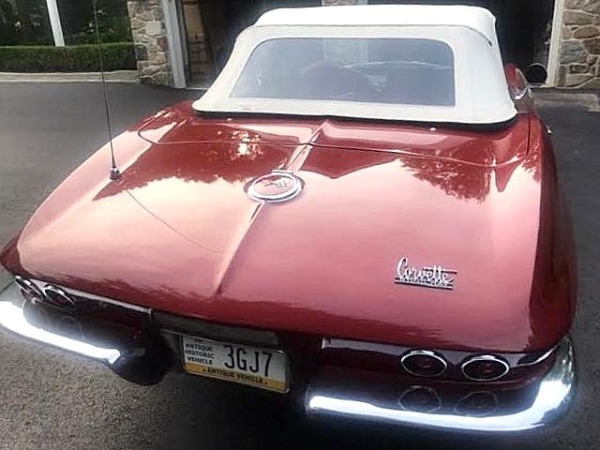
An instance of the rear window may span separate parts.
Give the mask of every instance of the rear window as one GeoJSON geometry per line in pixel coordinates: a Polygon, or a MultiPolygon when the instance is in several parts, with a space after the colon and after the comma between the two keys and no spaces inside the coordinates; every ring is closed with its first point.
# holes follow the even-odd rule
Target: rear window
{"type": "Polygon", "coordinates": [[[454,56],[452,50],[446,43],[430,39],[396,38],[282,38],[264,41],[254,49],[231,94],[231,98],[350,101],[373,103],[436,106],[455,106],[455,94],[454,56]]]}

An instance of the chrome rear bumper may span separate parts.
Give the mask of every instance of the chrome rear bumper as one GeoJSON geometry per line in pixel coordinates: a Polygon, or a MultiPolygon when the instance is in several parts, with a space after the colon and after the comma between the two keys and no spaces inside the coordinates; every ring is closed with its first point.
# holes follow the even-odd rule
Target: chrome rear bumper
{"type": "Polygon", "coordinates": [[[539,383],[532,403],[524,409],[506,414],[489,415],[485,417],[478,417],[449,413],[426,413],[410,411],[397,407],[382,406],[373,402],[365,401],[364,394],[359,398],[347,392],[332,393],[331,389],[327,390],[312,387],[308,389],[305,399],[305,407],[308,415],[320,415],[344,417],[364,421],[371,421],[426,428],[471,432],[516,432],[542,427],[557,419],[566,411],[574,392],[575,376],[575,365],[573,348],[569,339],[565,339],[557,348],[555,363],[539,383]]]}
{"type": "MultiPolygon", "coordinates": [[[[93,337],[88,336],[83,329],[74,336],[68,337],[55,331],[51,328],[32,319],[29,308],[34,309],[23,297],[18,286],[13,282],[0,292],[0,326],[13,333],[27,339],[74,353],[103,363],[120,376],[132,382],[143,385],[154,384],[161,380],[167,370],[168,357],[161,339],[148,328],[143,326],[143,332],[139,332],[132,336],[126,336],[116,340],[114,335],[106,332],[104,340],[101,333],[95,332],[93,337]]],[[[113,308],[113,313],[126,308],[125,304],[90,298],[90,302],[102,303],[101,309],[113,308]]],[[[150,312],[131,306],[132,314],[139,314],[138,320],[143,324],[150,319],[150,312]]],[[[76,319],[65,316],[66,321],[78,322],[76,319]]],[[[105,311],[104,315],[111,315],[105,311]]]]}
{"type": "MultiPolygon", "coordinates": [[[[566,411],[574,392],[575,384],[575,365],[573,348],[569,339],[565,339],[556,349],[555,362],[543,378],[534,385],[533,401],[520,410],[477,417],[442,411],[427,413],[405,410],[396,402],[381,403],[368,397],[369,389],[346,390],[336,385],[323,390],[318,383],[309,384],[305,396],[305,408],[308,415],[334,416],[417,427],[421,427],[472,432],[514,432],[539,428],[558,418],[566,411]]],[[[0,326],[22,337],[84,356],[102,362],[119,375],[137,384],[152,384],[160,381],[168,369],[170,358],[158,330],[148,329],[143,339],[119,341],[105,341],[111,345],[103,345],[85,336],[80,338],[66,337],[29,320],[26,313],[28,303],[23,298],[17,285],[11,282],[0,294],[0,326]]],[[[135,308],[134,313],[139,313],[142,319],[151,319],[151,312],[135,308]]],[[[127,308],[128,305],[112,302],[113,306],[127,308]]]]}

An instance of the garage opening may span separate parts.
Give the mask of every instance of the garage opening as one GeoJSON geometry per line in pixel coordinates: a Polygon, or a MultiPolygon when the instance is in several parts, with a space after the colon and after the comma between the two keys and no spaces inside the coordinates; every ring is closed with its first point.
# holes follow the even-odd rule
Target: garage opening
{"type": "Polygon", "coordinates": [[[179,0],[178,9],[183,45],[184,61],[187,85],[205,86],[211,83],[225,64],[230,54],[237,35],[244,29],[251,25],[265,12],[272,9],[286,7],[300,7],[321,6],[321,0],[179,0]]]}
{"type": "MultiPolygon", "coordinates": [[[[283,7],[300,7],[321,6],[321,0],[176,0],[181,35],[183,59],[187,86],[207,87],[213,81],[229,57],[236,37],[241,31],[255,22],[261,14],[268,10],[283,7]]],[[[524,69],[534,62],[548,66],[549,55],[555,0],[368,0],[368,4],[463,4],[486,7],[497,17],[497,27],[501,47],[505,61],[513,62],[524,69]]]]}
{"type": "Polygon", "coordinates": [[[515,63],[524,69],[533,63],[540,63],[547,67],[548,63],[555,0],[440,0],[420,0],[416,1],[404,0],[369,0],[369,4],[458,4],[480,6],[487,8],[496,16],[499,40],[503,55],[505,61],[515,63]]]}

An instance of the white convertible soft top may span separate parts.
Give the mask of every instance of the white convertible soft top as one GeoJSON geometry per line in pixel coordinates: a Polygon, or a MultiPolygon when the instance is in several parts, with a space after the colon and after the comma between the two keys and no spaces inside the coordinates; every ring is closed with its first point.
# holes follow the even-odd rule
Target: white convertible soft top
{"type": "MultiPolygon", "coordinates": [[[[517,114],[509,93],[496,34],[494,17],[487,9],[465,6],[408,5],[369,5],[307,8],[279,9],[267,12],[254,25],[240,34],[228,63],[207,93],[193,104],[195,111],[211,113],[251,113],[341,117],[442,123],[493,124],[509,121],[517,114]],[[329,50],[332,44],[346,43],[356,41],[367,43],[394,42],[394,49],[385,49],[396,58],[402,44],[412,48],[411,61],[384,61],[385,64],[411,64],[423,72],[420,89],[427,83],[430,96],[444,95],[445,99],[441,102],[413,100],[407,101],[397,93],[398,101],[340,97],[316,98],[309,95],[295,96],[280,90],[281,95],[262,95],[258,93],[268,78],[265,52],[273,51],[272,59],[277,58],[281,66],[302,58],[295,53],[276,54],[277,46],[262,45],[272,42],[305,42],[313,39],[323,43],[318,51],[329,50]],[[239,88],[249,86],[248,78],[257,71],[262,66],[265,73],[256,75],[260,89],[254,91],[239,88]],[[429,48],[438,53],[439,60],[426,55],[429,48]],[[440,44],[448,49],[449,57],[441,55],[440,44]],[[443,68],[451,83],[441,82],[443,68]],[[455,92],[442,93],[439,86],[447,86],[455,92]],[[435,43],[439,46],[423,46],[423,42],[435,43]]],[[[367,75],[377,82],[382,78],[371,73],[382,60],[365,59],[365,45],[359,44],[360,54],[346,68],[362,68],[367,75]]],[[[406,75],[401,82],[410,90],[406,75]]],[[[289,90],[295,89],[291,83],[289,90]]]]}
{"type": "Polygon", "coordinates": [[[495,17],[485,8],[456,5],[450,6],[424,5],[371,5],[369,6],[342,6],[322,8],[292,8],[271,10],[260,17],[254,26],[284,25],[293,26],[338,26],[342,25],[357,26],[388,26],[392,25],[439,26],[457,26],[469,28],[482,34],[486,39],[492,43],[496,40],[495,25],[495,17]]]}

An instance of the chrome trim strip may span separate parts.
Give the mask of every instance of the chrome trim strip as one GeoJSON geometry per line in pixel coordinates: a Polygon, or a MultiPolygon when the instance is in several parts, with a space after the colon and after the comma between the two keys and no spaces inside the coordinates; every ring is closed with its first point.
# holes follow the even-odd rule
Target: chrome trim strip
{"type": "Polygon", "coordinates": [[[544,353],[534,360],[529,362],[522,362],[523,358],[520,359],[516,367],[526,367],[535,365],[540,363],[550,357],[555,351],[557,347],[557,346],[550,348],[547,352],[544,353]]]}
{"type": "Polygon", "coordinates": [[[305,399],[306,414],[340,416],[357,419],[420,427],[477,432],[514,432],[534,429],[547,425],[564,414],[573,396],[575,383],[575,369],[573,348],[569,339],[565,338],[558,347],[554,365],[539,383],[538,390],[532,405],[516,413],[491,415],[484,417],[477,417],[448,413],[421,413],[381,407],[369,402],[354,400],[347,393],[339,392],[334,395],[309,387],[305,399]]]}
{"type": "Polygon", "coordinates": [[[494,381],[500,379],[509,373],[510,369],[510,365],[506,362],[500,358],[493,355],[487,354],[470,357],[463,362],[460,366],[461,371],[464,376],[468,379],[472,381],[481,382],[487,382],[494,381]],[[478,362],[480,361],[491,361],[499,363],[504,366],[504,372],[500,375],[492,378],[484,379],[480,379],[469,376],[465,371],[465,367],[472,363],[478,362]]]}
{"type": "Polygon", "coordinates": [[[402,356],[400,362],[404,370],[409,373],[413,375],[421,377],[430,378],[437,377],[443,374],[447,369],[448,365],[444,358],[432,351],[418,349],[420,350],[413,350],[408,352],[402,356]],[[405,365],[405,361],[409,358],[415,356],[428,356],[442,362],[443,366],[442,370],[435,374],[431,375],[426,375],[420,374],[411,370],[405,365]]]}
{"type": "Polygon", "coordinates": [[[116,349],[111,349],[99,347],[80,341],[62,336],[32,325],[26,320],[21,306],[24,301],[21,297],[20,289],[14,281],[6,287],[0,294],[0,325],[12,332],[26,338],[97,360],[102,361],[111,365],[121,358],[121,352],[116,349]]]}

